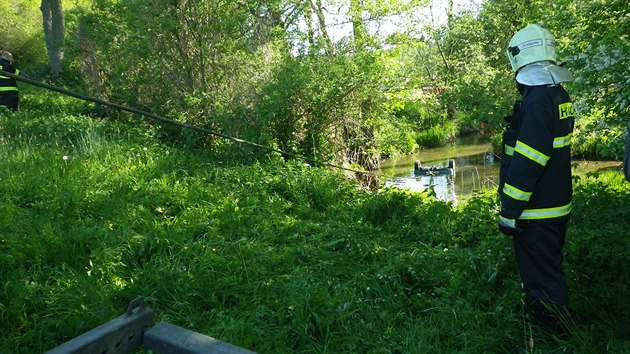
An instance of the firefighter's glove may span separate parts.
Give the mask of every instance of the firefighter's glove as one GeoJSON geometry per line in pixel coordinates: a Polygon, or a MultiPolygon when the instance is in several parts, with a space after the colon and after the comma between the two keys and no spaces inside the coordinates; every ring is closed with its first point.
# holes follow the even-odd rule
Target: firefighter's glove
{"type": "Polygon", "coordinates": [[[503,234],[507,236],[516,236],[522,232],[523,230],[516,224],[516,220],[505,217],[503,215],[499,215],[498,222],[499,231],[503,234]]]}

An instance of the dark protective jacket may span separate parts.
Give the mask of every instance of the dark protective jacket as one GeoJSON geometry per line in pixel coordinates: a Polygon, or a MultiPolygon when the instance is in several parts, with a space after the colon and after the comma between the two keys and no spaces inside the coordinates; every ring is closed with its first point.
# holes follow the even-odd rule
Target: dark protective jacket
{"type": "MultiPolygon", "coordinates": [[[[13,91],[18,91],[16,80],[7,76],[0,75],[0,92],[13,91]]],[[[8,72],[12,74],[19,75],[19,70],[13,67],[9,62],[2,58],[0,58],[0,70],[8,72]]]]}
{"type": "MultiPolygon", "coordinates": [[[[0,74],[0,105],[8,108],[13,111],[17,111],[19,107],[19,95],[16,80],[12,78],[0,74]]],[[[0,58],[0,70],[2,70],[19,76],[19,70],[14,68],[9,62],[2,58],[0,58]]]]}
{"type": "Polygon", "coordinates": [[[503,137],[503,156],[501,162],[499,191],[501,202],[501,216],[512,219],[518,219],[519,224],[560,222],[565,221],[570,217],[572,193],[572,183],[570,149],[571,138],[574,125],[575,112],[569,95],[561,85],[547,86],[530,86],[518,85],[522,95],[520,110],[516,107],[510,123],[503,137]]]}

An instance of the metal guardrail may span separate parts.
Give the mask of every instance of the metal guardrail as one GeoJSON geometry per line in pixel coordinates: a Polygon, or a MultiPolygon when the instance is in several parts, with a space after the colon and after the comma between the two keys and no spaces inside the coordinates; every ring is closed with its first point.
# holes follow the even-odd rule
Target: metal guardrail
{"type": "Polygon", "coordinates": [[[139,297],[129,303],[126,313],[114,319],[48,351],[44,354],[131,354],[142,348],[148,349],[160,354],[252,354],[253,352],[213,338],[163,321],[152,327],[153,315],[153,310],[144,306],[144,298],[139,297]]]}
{"type": "Polygon", "coordinates": [[[165,322],[161,322],[144,333],[144,348],[163,354],[249,354],[253,352],[193,331],[165,322]]]}

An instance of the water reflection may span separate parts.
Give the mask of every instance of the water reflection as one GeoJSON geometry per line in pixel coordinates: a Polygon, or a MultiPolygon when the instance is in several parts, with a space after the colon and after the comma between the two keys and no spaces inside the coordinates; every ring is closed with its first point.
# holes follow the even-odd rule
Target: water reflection
{"type": "MultiPolygon", "coordinates": [[[[500,159],[493,154],[490,144],[486,142],[467,139],[457,141],[451,145],[441,148],[423,150],[413,155],[383,161],[380,172],[384,179],[386,187],[406,188],[415,191],[423,191],[431,188],[439,199],[456,203],[466,200],[481,189],[488,188],[497,190],[500,159]],[[434,166],[441,167],[446,166],[448,159],[455,159],[455,171],[453,175],[422,176],[414,176],[414,161],[418,160],[425,166],[434,166]]],[[[582,175],[595,171],[610,169],[621,172],[620,161],[599,161],[573,160],[573,175],[582,175]]]]}
{"type": "Polygon", "coordinates": [[[393,161],[385,161],[380,171],[385,177],[385,186],[409,189],[413,191],[423,191],[427,189],[432,189],[438,199],[454,202],[454,204],[467,199],[482,188],[495,188],[498,183],[499,160],[491,151],[490,145],[486,143],[474,143],[460,142],[447,147],[422,151],[416,154],[393,161]],[[448,158],[455,159],[455,170],[453,175],[414,176],[414,160],[420,160],[423,166],[433,166],[444,167],[448,158]]]}

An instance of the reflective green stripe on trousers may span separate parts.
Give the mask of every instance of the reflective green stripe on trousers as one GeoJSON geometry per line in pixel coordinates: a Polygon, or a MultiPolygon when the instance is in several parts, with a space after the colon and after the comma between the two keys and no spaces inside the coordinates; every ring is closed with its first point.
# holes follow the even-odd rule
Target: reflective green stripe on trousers
{"type": "Polygon", "coordinates": [[[530,209],[525,209],[519,218],[521,220],[537,220],[555,218],[564,216],[568,215],[571,211],[571,205],[570,203],[564,206],[550,208],[530,209]]]}

